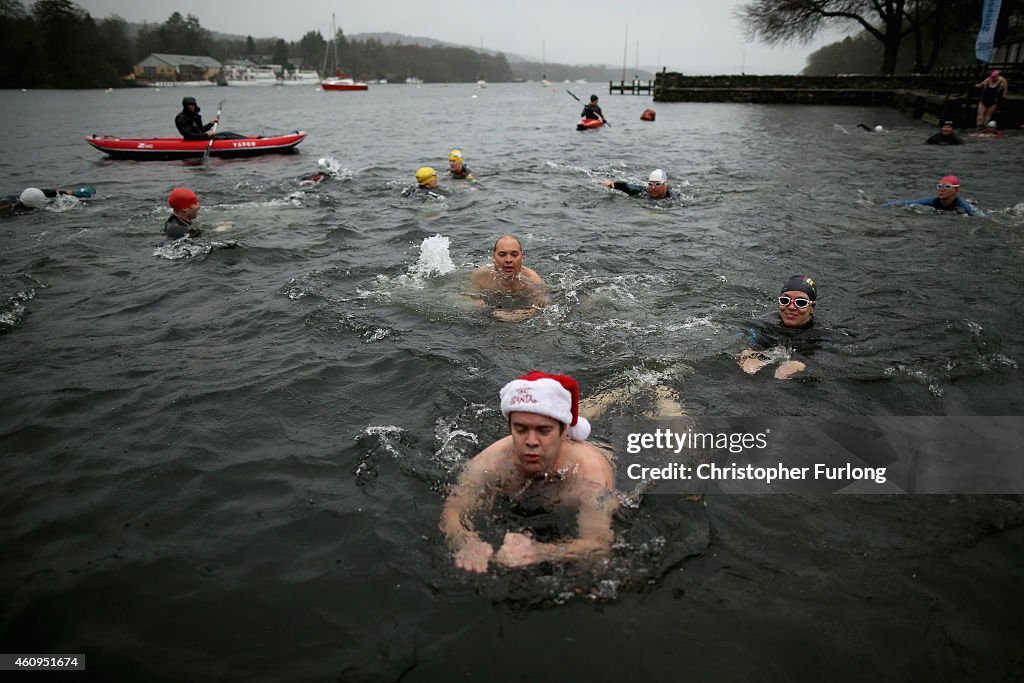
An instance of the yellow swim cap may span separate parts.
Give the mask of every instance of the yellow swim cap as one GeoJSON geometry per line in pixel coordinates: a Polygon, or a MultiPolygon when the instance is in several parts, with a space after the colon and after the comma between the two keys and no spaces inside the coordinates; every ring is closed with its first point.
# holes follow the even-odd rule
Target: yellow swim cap
{"type": "Polygon", "coordinates": [[[448,156],[449,160],[454,160],[463,161],[463,153],[458,149],[453,149],[448,156]]]}
{"type": "Polygon", "coordinates": [[[421,167],[415,174],[419,185],[425,185],[430,182],[431,179],[437,175],[436,170],[430,167],[421,167]]]}

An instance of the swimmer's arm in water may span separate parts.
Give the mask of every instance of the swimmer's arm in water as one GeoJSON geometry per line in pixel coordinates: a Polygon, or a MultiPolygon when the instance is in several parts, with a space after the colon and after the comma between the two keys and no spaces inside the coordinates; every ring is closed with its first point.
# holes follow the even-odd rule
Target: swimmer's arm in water
{"type": "MultiPolygon", "coordinates": [[[[751,349],[745,349],[738,354],[737,359],[739,365],[744,372],[751,375],[755,374],[771,362],[770,358],[762,352],[751,349]]],[[[795,374],[806,370],[805,363],[795,360],[787,360],[780,364],[774,373],[775,379],[789,379],[795,374]]]]}
{"type": "Polygon", "coordinates": [[[602,181],[602,185],[609,188],[624,192],[632,196],[636,196],[641,194],[645,191],[645,187],[624,181],[618,180],[614,181],[607,180],[602,181]]]}
{"type": "Polygon", "coordinates": [[[770,361],[769,357],[762,352],[747,348],[740,352],[737,357],[737,361],[742,370],[746,373],[751,375],[755,374],[765,367],[770,361]]]}
{"type": "Polygon", "coordinates": [[[452,553],[456,567],[472,572],[485,573],[494,552],[493,547],[481,538],[475,530],[473,519],[474,514],[493,498],[493,493],[488,483],[497,467],[496,458],[502,451],[504,438],[488,447],[468,463],[458,482],[445,501],[439,526],[452,553]]]}
{"type": "Polygon", "coordinates": [[[519,567],[549,561],[569,561],[595,559],[607,556],[611,551],[614,535],[611,529],[611,519],[619,501],[611,489],[587,481],[584,490],[578,501],[579,507],[578,519],[579,535],[576,539],[547,543],[537,542],[526,534],[509,532],[505,534],[501,548],[494,555],[494,562],[509,567],[519,567]]]}

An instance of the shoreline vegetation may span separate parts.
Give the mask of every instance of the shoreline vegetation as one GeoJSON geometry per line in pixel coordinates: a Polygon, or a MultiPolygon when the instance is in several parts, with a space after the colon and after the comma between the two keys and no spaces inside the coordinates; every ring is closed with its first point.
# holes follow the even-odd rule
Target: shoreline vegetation
{"type": "MultiPolygon", "coordinates": [[[[21,0],[0,1],[0,28],[6,38],[0,46],[0,88],[51,88],[70,89],[113,88],[137,85],[134,67],[153,53],[209,57],[222,63],[236,59],[278,65],[287,71],[320,68],[329,42],[333,38],[342,71],[358,80],[402,82],[413,75],[424,82],[512,82],[533,80],[608,82],[622,80],[620,69],[606,65],[571,65],[507,59],[504,53],[462,46],[403,44],[398,36],[390,44],[372,36],[364,40],[347,38],[340,28],[333,37],[310,29],[299,41],[234,36],[205,29],[196,15],[173,12],[164,23],[133,24],[116,15],[97,20],[71,0],[38,0],[27,5],[21,0]]],[[[942,6],[935,0],[906,0],[904,5],[915,10],[913,29],[904,38],[898,55],[890,44],[884,48],[870,29],[821,48],[810,55],[804,72],[807,76],[840,73],[926,73],[944,66],[973,63],[973,43],[982,0],[959,0],[942,6]],[[958,21],[944,21],[950,17],[954,10],[958,21]]],[[[816,32],[824,20],[777,13],[772,7],[778,0],[759,0],[737,16],[750,35],[770,44],[787,40],[786,36],[816,32]],[[764,17],[783,17],[784,25],[766,24],[764,17]],[[752,10],[757,7],[766,10],[760,14],[752,10]]],[[[1024,9],[1006,6],[1008,24],[1019,25],[1024,9]]],[[[653,73],[631,68],[633,80],[649,80],[653,73]]],[[[179,74],[178,80],[193,80],[179,74]]]]}

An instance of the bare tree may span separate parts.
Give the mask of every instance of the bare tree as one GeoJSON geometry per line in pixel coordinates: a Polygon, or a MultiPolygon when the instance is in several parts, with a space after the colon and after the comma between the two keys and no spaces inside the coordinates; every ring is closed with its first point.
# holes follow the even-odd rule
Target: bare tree
{"type": "Polygon", "coordinates": [[[914,0],[756,0],[739,8],[735,14],[745,25],[745,31],[749,39],[759,39],[769,45],[794,42],[808,42],[820,31],[829,26],[856,23],[884,45],[881,73],[894,74],[901,41],[904,35],[915,29],[923,17],[907,15],[908,4],[914,4],[914,0]]]}

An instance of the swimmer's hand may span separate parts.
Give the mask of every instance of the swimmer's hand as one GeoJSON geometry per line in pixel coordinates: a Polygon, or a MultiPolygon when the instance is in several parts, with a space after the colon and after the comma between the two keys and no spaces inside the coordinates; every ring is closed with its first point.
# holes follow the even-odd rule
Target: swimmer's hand
{"type": "Polygon", "coordinates": [[[494,551],[491,545],[481,540],[471,540],[462,547],[454,556],[456,567],[468,571],[482,573],[486,573],[490,559],[494,555],[494,551]]]}
{"type": "Polygon", "coordinates": [[[608,180],[604,180],[600,183],[604,186],[610,188],[614,188],[614,181],[608,180]]]}
{"type": "Polygon", "coordinates": [[[767,356],[764,354],[750,349],[746,349],[740,353],[737,359],[742,370],[746,373],[751,375],[755,374],[765,366],[769,362],[767,356]]]}
{"type": "Polygon", "coordinates": [[[803,362],[790,360],[783,363],[775,370],[775,379],[790,379],[793,375],[806,369],[806,365],[803,362]]]}
{"type": "Polygon", "coordinates": [[[534,541],[529,537],[520,533],[507,532],[504,537],[503,544],[494,557],[498,564],[509,567],[522,567],[542,561],[541,555],[534,541]]]}
{"type": "Polygon", "coordinates": [[[229,230],[234,227],[234,222],[228,221],[223,223],[219,224],[213,228],[213,232],[224,232],[229,230]]]}

